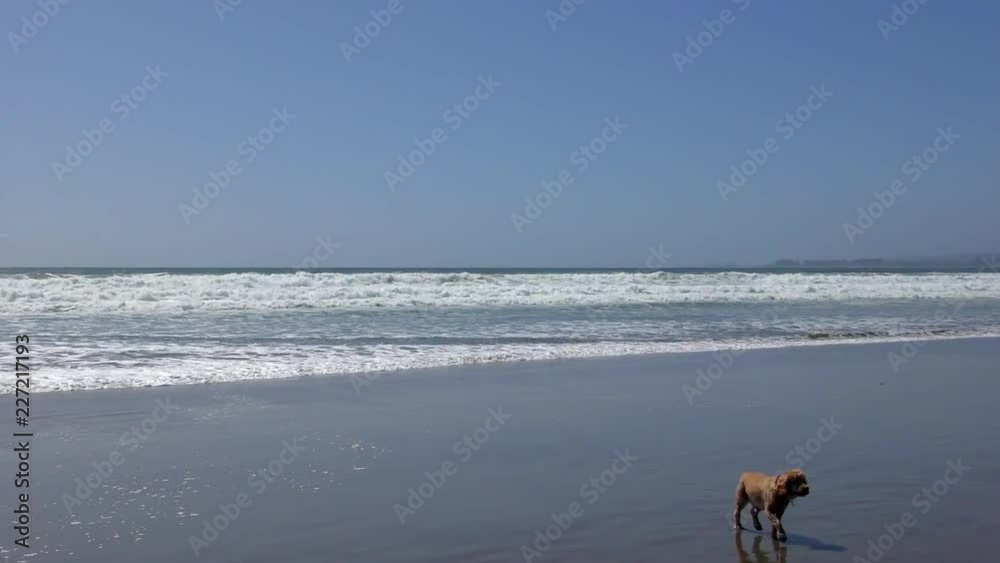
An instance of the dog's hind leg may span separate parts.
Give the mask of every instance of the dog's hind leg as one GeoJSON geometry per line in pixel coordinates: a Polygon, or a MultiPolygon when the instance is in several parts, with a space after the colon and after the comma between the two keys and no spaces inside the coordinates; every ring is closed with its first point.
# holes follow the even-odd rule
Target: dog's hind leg
{"type": "Polygon", "coordinates": [[[750,513],[752,517],[754,528],[759,531],[763,530],[762,529],[762,525],[760,521],[758,516],[760,511],[757,507],[751,507],[750,513]]]}
{"type": "Polygon", "coordinates": [[[736,504],[733,516],[734,522],[734,529],[740,530],[744,529],[741,523],[741,513],[743,509],[749,501],[749,497],[747,494],[742,482],[739,483],[736,493],[736,504]]]}

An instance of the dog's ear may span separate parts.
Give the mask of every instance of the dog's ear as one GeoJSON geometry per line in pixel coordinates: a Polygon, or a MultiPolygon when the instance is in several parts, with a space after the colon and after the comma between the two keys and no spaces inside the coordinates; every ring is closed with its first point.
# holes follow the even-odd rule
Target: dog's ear
{"type": "Polygon", "coordinates": [[[775,483],[775,495],[778,497],[788,497],[788,482],[790,478],[795,470],[791,470],[782,473],[777,476],[775,483]]]}

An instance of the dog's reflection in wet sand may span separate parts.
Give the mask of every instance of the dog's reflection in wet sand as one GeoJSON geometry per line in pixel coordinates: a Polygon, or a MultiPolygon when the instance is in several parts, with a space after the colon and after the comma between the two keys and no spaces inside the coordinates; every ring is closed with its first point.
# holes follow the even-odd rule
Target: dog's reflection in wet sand
{"type": "Polygon", "coordinates": [[[761,549],[761,545],[764,540],[764,535],[755,534],[752,545],[752,556],[744,550],[742,540],[743,532],[737,531],[734,535],[737,554],[739,563],[787,563],[787,548],[775,539],[770,539],[773,551],[772,553],[766,553],[761,549]]]}

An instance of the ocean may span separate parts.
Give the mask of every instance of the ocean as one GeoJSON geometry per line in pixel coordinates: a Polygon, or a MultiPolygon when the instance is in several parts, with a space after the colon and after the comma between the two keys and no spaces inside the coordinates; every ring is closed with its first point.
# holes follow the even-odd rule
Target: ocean
{"type": "Polygon", "coordinates": [[[589,270],[321,270],[313,271],[226,269],[10,269],[0,270],[0,319],[8,336],[30,335],[34,391],[57,391],[137,387],[361,373],[498,362],[811,345],[1000,335],[1000,276],[991,273],[906,271],[677,270],[663,271],[589,270]]]}

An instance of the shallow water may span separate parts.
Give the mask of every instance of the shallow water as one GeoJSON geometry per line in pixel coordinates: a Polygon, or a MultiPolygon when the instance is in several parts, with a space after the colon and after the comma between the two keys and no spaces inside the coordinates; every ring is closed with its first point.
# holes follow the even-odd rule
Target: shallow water
{"type": "Polygon", "coordinates": [[[1000,276],[979,273],[689,272],[364,272],[279,273],[241,272],[0,273],[0,313],[39,346],[36,385],[39,390],[95,389],[263,379],[528,360],[832,344],[856,341],[1000,334],[1000,276]]]}

